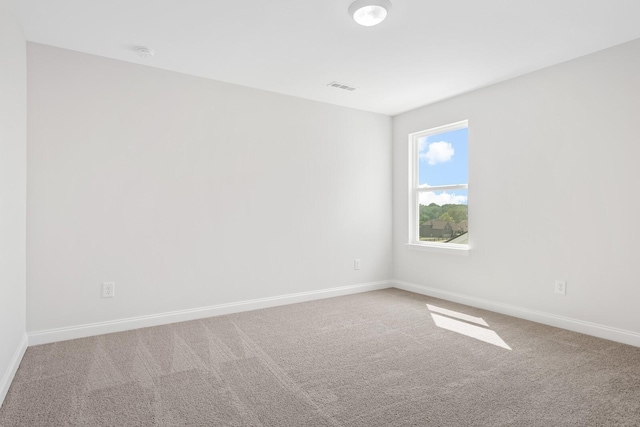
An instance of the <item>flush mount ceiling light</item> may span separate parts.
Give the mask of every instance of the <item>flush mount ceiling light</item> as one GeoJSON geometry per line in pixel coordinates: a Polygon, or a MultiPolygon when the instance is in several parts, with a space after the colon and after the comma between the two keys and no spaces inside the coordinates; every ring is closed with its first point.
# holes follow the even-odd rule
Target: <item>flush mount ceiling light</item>
{"type": "Polygon", "coordinates": [[[385,19],[391,6],[391,2],[388,0],[357,0],[352,3],[348,10],[349,13],[358,24],[365,26],[373,26],[378,24],[385,19]]]}

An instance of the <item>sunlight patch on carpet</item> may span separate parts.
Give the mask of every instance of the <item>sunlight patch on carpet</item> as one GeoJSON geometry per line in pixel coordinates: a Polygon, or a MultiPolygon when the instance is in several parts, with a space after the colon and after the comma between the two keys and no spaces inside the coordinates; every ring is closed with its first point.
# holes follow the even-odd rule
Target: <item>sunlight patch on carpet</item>
{"type": "Polygon", "coordinates": [[[459,319],[478,324],[483,326],[490,327],[482,318],[478,317],[471,316],[466,314],[451,310],[439,307],[427,303],[427,308],[432,312],[443,314],[447,316],[459,319]]]}
{"type": "Polygon", "coordinates": [[[500,337],[496,332],[490,329],[475,325],[449,317],[444,316],[432,312],[431,315],[435,323],[438,327],[464,335],[505,349],[512,350],[500,337]]]}

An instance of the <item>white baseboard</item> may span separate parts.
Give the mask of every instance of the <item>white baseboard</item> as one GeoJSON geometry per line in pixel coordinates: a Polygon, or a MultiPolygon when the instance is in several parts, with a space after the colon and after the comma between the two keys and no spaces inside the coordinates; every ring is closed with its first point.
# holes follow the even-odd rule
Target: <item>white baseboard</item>
{"type": "Polygon", "coordinates": [[[1,407],[9,390],[11,384],[21,362],[25,352],[28,346],[28,338],[26,334],[25,334],[14,354],[8,367],[0,381],[0,405],[1,407]]]}
{"type": "Polygon", "coordinates": [[[640,347],[640,333],[616,328],[557,315],[484,299],[428,287],[412,283],[396,280],[392,280],[391,285],[396,288],[420,294],[463,304],[544,324],[618,342],[634,346],[640,347]]]}
{"type": "Polygon", "coordinates": [[[298,293],[257,299],[184,310],[115,320],[54,329],[28,332],[29,345],[36,345],[86,337],[140,328],[167,324],[259,309],[346,295],[388,288],[391,286],[388,281],[380,281],[298,293]]]}
{"type": "MultiPolygon", "coordinates": [[[[616,328],[512,305],[397,280],[373,282],[278,296],[183,310],[115,320],[111,321],[38,331],[28,333],[28,345],[35,345],[61,341],[166,324],[278,306],[376,290],[392,287],[488,310],[548,325],[640,347],[640,333],[616,328]]],[[[16,354],[12,367],[13,371],[9,370],[0,384],[0,398],[4,396],[19,364],[26,347],[26,341],[16,354]]]]}

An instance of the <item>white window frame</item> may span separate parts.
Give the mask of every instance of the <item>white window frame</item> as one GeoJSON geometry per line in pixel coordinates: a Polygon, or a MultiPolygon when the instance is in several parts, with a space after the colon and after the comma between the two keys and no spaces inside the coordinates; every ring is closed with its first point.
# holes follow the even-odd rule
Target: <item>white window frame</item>
{"type": "Polygon", "coordinates": [[[419,220],[419,194],[425,192],[431,192],[449,190],[468,190],[468,183],[454,184],[434,186],[419,186],[419,169],[418,142],[421,138],[433,135],[466,128],[468,129],[468,120],[465,120],[409,134],[409,180],[408,187],[409,191],[408,228],[409,233],[407,249],[463,255],[468,255],[470,248],[470,244],[464,244],[440,242],[430,242],[420,241],[419,234],[420,227],[419,220]]]}

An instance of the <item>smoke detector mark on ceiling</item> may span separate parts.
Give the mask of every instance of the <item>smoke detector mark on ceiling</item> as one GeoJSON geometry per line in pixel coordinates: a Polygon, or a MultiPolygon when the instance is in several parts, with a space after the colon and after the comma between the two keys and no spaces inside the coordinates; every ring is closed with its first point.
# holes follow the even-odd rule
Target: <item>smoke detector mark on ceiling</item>
{"type": "Polygon", "coordinates": [[[149,58],[154,56],[155,55],[155,51],[151,48],[146,47],[142,46],[136,46],[135,45],[134,50],[138,55],[139,56],[143,58],[149,58]]]}
{"type": "Polygon", "coordinates": [[[353,91],[357,89],[356,87],[348,85],[336,81],[329,83],[327,86],[336,88],[349,91],[353,91]]]}

